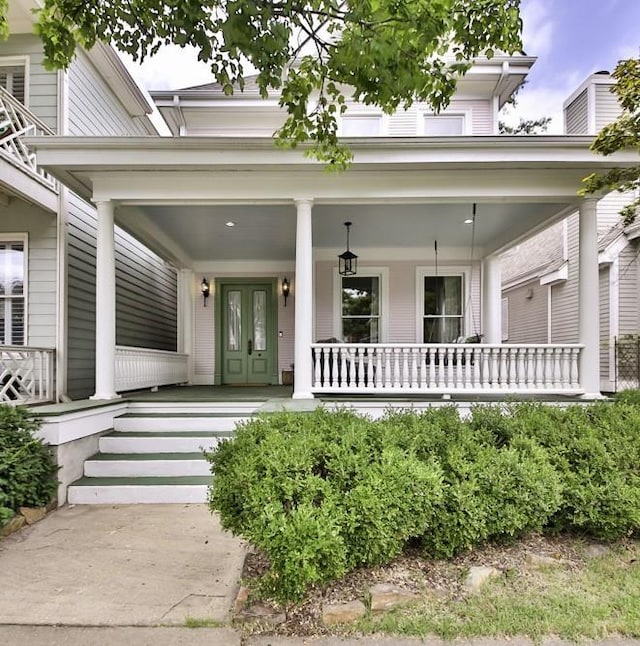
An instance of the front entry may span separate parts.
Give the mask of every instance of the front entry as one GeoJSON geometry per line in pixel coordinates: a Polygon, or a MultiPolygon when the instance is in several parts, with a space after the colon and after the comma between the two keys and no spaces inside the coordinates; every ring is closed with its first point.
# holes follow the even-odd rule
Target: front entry
{"type": "Polygon", "coordinates": [[[272,300],[274,292],[272,283],[225,283],[221,284],[220,304],[221,318],[221,360],[222,383],[236,385],[260,385],[272,383],[275,355],[275,341],[274,334],[275,324],[273,318],[274,308],[272,300]]]}

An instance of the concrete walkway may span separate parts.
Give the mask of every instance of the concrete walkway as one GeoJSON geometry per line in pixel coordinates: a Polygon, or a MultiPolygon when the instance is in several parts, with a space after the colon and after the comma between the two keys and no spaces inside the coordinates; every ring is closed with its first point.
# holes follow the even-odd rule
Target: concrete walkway
{"type": "MultiPolygon", "coordinates": [[[[231,628],[229,612],[236,594],[244,556],[243,543],[222,531],[217,520],[204,505],[124,505],[120,506],[75,506],[59,509],[40,522],[0,541],[0,644],[10,646],[110,646],[117,643],[132,646],[370,646],[446,646],[452,644],[468,646],[534,646],[530,639],[480,639],[461,642],[448,642],[438,639],[421,640],[368,636],[361,639],[333,637],[277,637],[270,635],[243,635],[231,628]],[[203,622],[209,627],[185,628],[186,619],[203,622]]],[[[611,639],[596,643],[609,646],[640,645],[640,641],[611,639]]],[[[572,642],[551,639],[542,641],[545,646],[566,646],[572,642]]]]}
{"type": "Polygon", "coordinates": [[[227,621],[237,591],[244,555],[242,543],[220,529],[219,523],[205,505],[125,505],[121,506],[75,506],[61,508],[33,526],[24,529],[0,542],[0,624],[88,626],[127,626],[184,625],[187,617],[223,623],[227,621]]]}

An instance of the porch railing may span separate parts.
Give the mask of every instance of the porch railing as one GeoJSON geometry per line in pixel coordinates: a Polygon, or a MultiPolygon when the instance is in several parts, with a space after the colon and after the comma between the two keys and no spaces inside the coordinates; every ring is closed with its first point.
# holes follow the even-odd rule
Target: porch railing
{"type": "Polygon", "coordinates": [[[313,363],[312,390],[317,393],[380,393],[397,394],[410,393],[439,394],[458,393],[481,394],[506,394],[515,392],[573,394],[581,393],[578,359],[582,346],[575,344],[552,345],[429,344],[330,344],[312,343],[313,363]]]}
{"type": "Polygon", "coordinates": [[[30,404],[53,401],[53,375],[54,349],[23,346],[1,346],[0,351],[0,402],[14,404],[30,404]]]}
{"type": "Polygon", "coordinates": [[[52,189],[57,190],[57,183],[53,177],[37,166],[36,161],[36,155],[24,144],[24,136],[51,135],[55,133],[8,92],[0,87],[0,156],[10,163],[27,172],[36,179],[52,189]]]}
{"type": "Polygon", "coordinates": [[[188,382],[188,355],[174,352],[126,346],[116,346],[116,391],[119,392],[188,382]]]}

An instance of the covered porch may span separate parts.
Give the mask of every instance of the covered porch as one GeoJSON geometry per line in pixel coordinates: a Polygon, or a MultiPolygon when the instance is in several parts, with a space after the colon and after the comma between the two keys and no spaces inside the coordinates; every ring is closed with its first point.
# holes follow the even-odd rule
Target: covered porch
{"type": "Polygon", "coordinates": [[[245,284],[264,286],[270,328],[264,334],[264,348],[255,346],[257,336],[238,332],[238,350],[251,356],[272,346],[263,383],[280,384],[283,371],[295,370],[292,399],[346,395],[432,397],[531,395],[599,397],[599,346],[597,290],[598,270],[596,199],[580,200],[575,194],[584,175],[617,164],[632,163],[632,156],[606,160],[594,158],[585,137],[451,137],[354,141],[354,167],[342,174],[329,173],[297,151],[276,150],[270,139],[183,138],[179,139],[63,138],[33,138],[41,165],[98,206],[96,305],[96,400],[112,400],[131,389],[179,383],[221,385],[229,382],[230,292],[242,292],[245,284]],[[501,327],[501,285],[498,255],[513,244],[575,211],[580,213],[580,286],[577,310],[579,338],[562,344],[516,345],[503,342],[501,327]],[[113,237],[116,222],[178,268],[178,342],[175,352],[117,347],[113,237]],[[377,310],[364,313],[375,318],[375,337],[344,344],[343,281],[337,270],[337,257],[344,249],[344,221],[354,222],[351,244],[359,256],[358,275],[375,280],[377,310]],[[445,313],[428,311],[425,301],[434,277],[457,277],[458,306],[450,317],[458,341],[474,337],[481,343],[433,342],[428,332],[445,313]],[[288,304],[281,290],[285,277],[292,287],[288,304]]]}

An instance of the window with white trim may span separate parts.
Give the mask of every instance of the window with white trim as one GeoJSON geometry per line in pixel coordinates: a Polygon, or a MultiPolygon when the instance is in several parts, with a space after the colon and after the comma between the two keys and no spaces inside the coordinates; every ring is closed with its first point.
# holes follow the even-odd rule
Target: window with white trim
{"type": "Polygon", "coordinates": [[[0,58],[0,86],[11,94],[24,105],[27,106],[26,75],[27,60],[20,58],[0,58]]]}
{"type": "Polygon", "coordinates": [[[448,136],[461,135],[465,133],[465,115],[454,115],[440,114],[438,115],[424,115],[424,134],[427,136],[448,136]]]}
{"type": "Polygon", "coordinates": [[[12,240],[0,240],[0,345],[25,345],[25,285],[26,263],[26,239],[14,239],[12,240]]]}
{"type": "Polygon", "coordinates": [[[364,114],[360,115],[350,115],[341,117],[341,135],[345,137],[357,137],[380,136],[382,133],[382,116],[379,114],[364,114]]]}
{"type": "Polygon", "coordinates": [[[423,279],[423,287],[422,291],[423,299],[423,321],[422,330],[424,343],[450,343],[455,341],[464,334],[464,281],[462,275],[425,275],[423,279]]]}
{"type": "Polygon", "coordinates": [[[376,343],[380,341],[381,319],[380,285],[381,281],[379,276],[358,276],[342,276],[340,286],[340,312],[341,338],[348,343],[376,343]]]}

